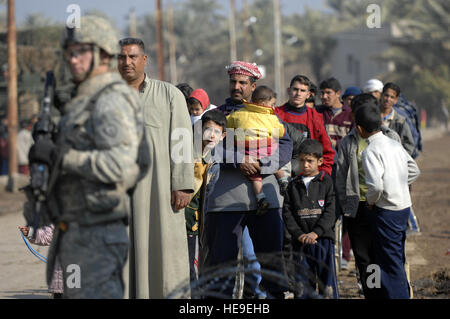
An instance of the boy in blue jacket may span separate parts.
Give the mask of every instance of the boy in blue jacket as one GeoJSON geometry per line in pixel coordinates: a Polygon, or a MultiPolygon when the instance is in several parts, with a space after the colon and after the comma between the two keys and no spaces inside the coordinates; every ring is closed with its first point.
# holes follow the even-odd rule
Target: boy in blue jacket
{"type": "Polygon", "coordinates": [[[226,134],[225,129],[227,125],[227,120],[225,116],[222,112],[215,110],[204,112],[200,122],[199,120],[194,127],[194,133],[195,141],[201,141],[201,146],[194,147],[194,191],[191,195],[189,204],[185,209],[185,215],[189,254],[190,270],[190,277],[191,285],[198,277],[198,273],[207,252],[203,243],[202,236],[205,222],[205,214],[207,210],[207,200],[212,191],[219,176],[220,169],[219,163],[214,160],[214,150],[218,143],[223,140],[226,134]]]}

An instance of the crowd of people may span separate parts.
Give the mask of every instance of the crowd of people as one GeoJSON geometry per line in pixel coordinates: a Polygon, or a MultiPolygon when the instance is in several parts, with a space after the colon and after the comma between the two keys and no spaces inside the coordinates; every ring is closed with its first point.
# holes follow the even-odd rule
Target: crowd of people
{"type": "MultiPolygon", "coordinates": [[[[279,101],[275,92],[269,87],[257,84],[262,76],[256,64],[244,61],[233,61],[226,69],[229,80],[229,97],[221,106],[214,106],[204,88],[193,89],[186,83],[175,85],[150,78],[144,71],[148,61],[143,40],[128,37],[114,43],[107,21],[85,17],[85,28],[65,33],[65,57],[76,85],[71,100],[60,108],[62,114],[57,139],[53,142],[37,141],[30,150],[30,162],[39,161],[58,166],[54,195],[58,209],[54,222],[47,276],[49,284],[62,269],[64,283],[67,266],[74,263],[81,267],[81,287],[72,288],[63,283],[62,297],[68,298],[141,298],[167,298],[189,278],[193,298],[232,298],[234,289],[234,276],[211,276],[211,271],[236,261],[241,249],[245,268],[244,298],[284,298],[291,286],[284,284],[289,280],[296,283],[292,292],[295,298],[323,297],[339,298],[335,256],[336,237],[335,226],[338,219],[343,218],[349,238],[346,247],[352,249],[365,298],[410,298],[410,287],[405,268],[405,241],[411,210],[410,185],[419,177],[419,170],[413,158],[421,146],[414,140],[410,126],[398,105],[402,93],[396,84],[370,80],[364,88],[350,87],[343,90],[335,77],[324,80],[317,86],[304,74],[293,77],[287,90],[288,101],[279,101]],[[367,282],[373,265],[378,265],[381,285],[374,287],[367,282]],[[198,295],[196,290],[206,278],[208,288],[198,295]],[[278,273],[280,280],[273,280],[278,273]]],[[[29,227],[20,228],[28,234],[29,227]]]]}
{"type": "MultiPolygon", "coordinates": [[[[217,109],[227,116],[227,128],[256,131],[245,138],[244,154],[260,164],[262,159],[270,157],[267,146],[273,151],[280,145],[279,169],[263,176],[267,187],[255,186],[255,177],[261,177],[246,167],[221,165],[219,178],[207,204],[205,232],[208,261],[202,266],[214,266],[236,259],[240,240],[250,271],[253,263],[258,262],[254,255],[245,254],[245,249],[258,254],[283,251],[297,252],[295,279],[309,280],[309,287],[318,285],[308,277],[319,279],[319,294],[337,299],[335,252],[335,223],[342,215],[344,223],[344,261],[350,261],[350,247],[354,255],[362,292],[366,298],[377,297],[408,298],[410,292],[405,270],[404,242],[407,228],[418,224],[411,209],[409,190],[405,193],[401,180],[411,183],[418,177],[419,171],[411,156],[417,157],[417,146],[412,137],[411,128],[406,119],[396,108],[401,89],[393,83],[382,84],[378,79],[369,80],[363,89],[352,86],[343,91],[338,80],[330,77],[319,84],[321,105],[310,99],[310,89],[317,87],[304,75],[298,75],[293,78],[287,91],[289,100],[276,108],[276,96],[270,88],[255,85],[260,76],[257,65],[237,60],[228,67],[230,98],[217,109]],[[401,161],[382,157],[381,153],[375,158],[382,162],[373,167],[365,165],[363,153],[369,145],[369,137],[377,133],[384,134],[401,145],[396,156],[402,156],[401,161]],[[367,279],[371,272],[366,270],[369,265],[381,265],[384,283],[382,290],[368,288],[367,279]],[[373,239],[386,231],[374,221],[374,216],[380,216],[385,209],[394,214],[383,220],[386,225],[396,225],[398,233],[377,237],[377,247],[373,239]],[[291,139],[293,146],[291,159],[284,158],[283,138],[291,139]],[[385,166],[395,167],[396,175],[391,169],[387,170],[393,179],[383,180],[385,166]],[[288,172],[290,183],[285,186],[279,181],[284,171],[288,172]],[[407,217],[399,223],[396,219],[403,208],[407,217]],[[281,133],[275,140],[268,132],[274,128],[281,133]],[[265,139],[265,143],[250,143],[252,138],[265,139]],[[273,183],[275,175],[279,188],[267,186],[273,183]],[[375,173],[377,184],[367,177],[375,173]],[[376,187],[377,196],[367,199],[376,187]],[[397,244],[399,249],[394,253],[389,250],[397,244]],[[305,276],[305,269],[312,272],[313,276],[305,276]],[[287,159],[291,167],[282,169],[287,159]],[[362,119],[360,124],[356,119],[359,112],[362,119]],[[403,292],[394,287],[398,284],[402,286],[403,292]],[[278,201],[265,199],[278,196],[278,201]],[[259,146],[257,154],[252,147],[259,146]],[[261,99],[262,91],[267,99],[261,99]],[[410,216],[413,223],[407,223],[410,216]],[[308,106],[307,101],[314,103],[308,106]]],[[[266,297],[260,286],[273,297],[282,298],[284,288],[265,281],[264,275],[256,280],[247,279],[244,296],[256,298],[266,297]]],[[[275,269],[279,266],[272,260],[270,265],[258,265],[252,269],[256,273],[261,269],[275,269]]],[[[230,288],[226,293],[231,296],[230,288]]]]}

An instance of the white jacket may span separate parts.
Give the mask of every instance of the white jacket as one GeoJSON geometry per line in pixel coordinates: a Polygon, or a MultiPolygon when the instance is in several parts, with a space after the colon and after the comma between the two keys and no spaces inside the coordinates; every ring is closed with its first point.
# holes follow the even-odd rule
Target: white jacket
{"type": "Polygon", "coordinates": [[[17,148],[18,164],[21,165],[27,165],[29,164],[28,155],[30,149],[34,142],[31,131],[27,129],[23,128],[18,132],[17,137],[17,148]]]}
{"type": "Polygon", "coordinates": [[[379,132],[368,138],[369,145],[362,154],[362,163],[365,173],[368,190],[366,197],[368,204],[374,204],[379,207],[384,209],[397,211],[407,208],[411,206],[411,199],[408,185],[412,183],[419,177],[420,171],[416,163],[412,158],[405,150],[400,143],[389,138],[382,134],[382,132],[379,132]]]}

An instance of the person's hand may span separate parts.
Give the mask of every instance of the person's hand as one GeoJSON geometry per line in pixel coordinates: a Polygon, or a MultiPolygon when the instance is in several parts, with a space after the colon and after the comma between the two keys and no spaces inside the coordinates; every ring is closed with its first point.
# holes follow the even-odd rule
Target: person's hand
{"type": "Polygon", "coordinates": [[[55,159],[56,151],[56,146],[51,140],[46,138],[43,138],[38,140],[35,144],[32,145],[29,151],[29,159],[30,163],[42,163],[46,164],[50,166],[52,165],[55,159]]]}
{"type": "Polygon", "coordinates": [[[24,236],[27,237],[29,232],[29,227],[27,226],[20,226],[18,227],[24,236]]]}
{"type": "Polygon", "coordinates": [[[179,191],[172,191],[171,204],[173,206],[174,210],[179,210],[184,208],[189,204],[190,200],[190,193],[182,190],[177,190],[179,191]]]}
{"type": "Polygon", "coordinates": [[[317,242],[318,235],[316,233],[312,232],[311,232],[307,234],[303,234],[297,239],[303,244],[316,244],[317,242]]]}
{"type": "Polygon", "coordinates": [[[245,176],[250,176],[258,173],[262,170],[261,169],[259,162],[253,158],[247,155],[244,158],[244,162],[239,165],[239,167],[241,171],[245,176]]]}

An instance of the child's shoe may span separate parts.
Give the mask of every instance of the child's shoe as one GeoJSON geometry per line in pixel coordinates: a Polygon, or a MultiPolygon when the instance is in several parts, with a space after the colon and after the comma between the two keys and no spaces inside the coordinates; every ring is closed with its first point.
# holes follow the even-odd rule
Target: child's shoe
{"type": "Polygon", "coordinates": [[[266,213],[270,205],[266,200],[265,194],[262,192],[256,195],[257,203],[257,207],[256,214],[258,215],[262,215],[266,213]]]}
{"type": "Polygon", "coordinates": [[[289,182],[286,180],[287,181],[282,180],[284,181],[279,181],[280,194],[284,197],[286,194],[286,193],[288,186],[289,182]]]}
{"type": "Polygon", "coordinates": [[[270,204],[264,199],[266,198],[261,198],[263,199],[259,199],[258,201],[256,214],[259,215],[264,215],[268,211],[270,204]]]}
{"type": "Polygon", "coordinates": [[[281,196],[285,196],[288,186],[289,182],[289,178],[285,176],[284,176],[279,179],[277,179],[277,183],[278,181],[281,196]]]}

